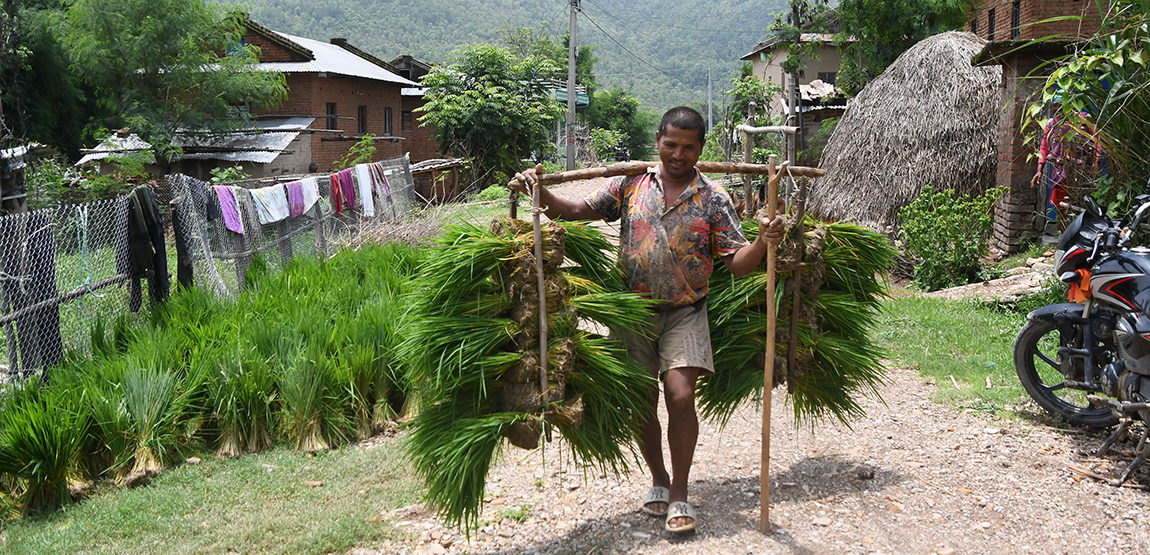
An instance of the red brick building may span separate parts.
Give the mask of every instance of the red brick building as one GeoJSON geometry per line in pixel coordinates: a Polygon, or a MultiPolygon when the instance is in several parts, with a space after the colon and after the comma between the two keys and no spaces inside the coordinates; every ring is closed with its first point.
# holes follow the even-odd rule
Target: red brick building
{"type": "MultiPolygon", "coordinates": [[[[443,155],[434,137],[435,127],[431,125],[421,127],[419,119],[422,113],[414,111],[425,104],[423,96],[424,88],[419,86],[402,88],[402,109],[400,119],[400,131],[408,139],[410,156],[413,163],[428,160],[440,159],[443,155]]],[[[398,75],[416,82],[431,71],[432,66],[407,55],[401,55],[388,63],[396,68],[398,75]]]]}
{"type": "Polygon", "coordinates": [[[313,171],[327,172],[367,133],[375,136],[376,160],[401,156],[415,148],[422,150],[427,146],[400,129],[403,107],[402,90],[406,87],[416,87],[416,83],[399,75],[395,67],[351,45],[344,39],[336,38],[323,42],[274,31],[249,20],[243,41],[261,47],[260,68],[285,73],[288,89],[287,98],[277,110],[253,112],[259,120],[294,118],[311,118],[311,122],[265,170],[264,175],[308,173],[310,165],[313,171]]]}
{"type": "Polygon", "coordinates": [[[972,62],[976,65],[1001,65],[1003,69],[999,100],[1003,108],[999,121],[998,144],[997,185],[1008,191],[996,207],[992,245],[1004,253],[1017,252],[1027,238],[1040,234],[1045,226],[1045,196],[1029,186],[1036,169],[1033,149],[1023,144],[1022,113],[1038,89],[1042,88],[1053,67],[1044,63],[1066,54],[1097,31],[1099,19],[1097,3],[1087,0],[983,0],[976,7],[968,25],[968,30],[989,42],[972,62]],[[1045,21],[1046,19],[1078,15],[1077,19],[1045,21]]]}

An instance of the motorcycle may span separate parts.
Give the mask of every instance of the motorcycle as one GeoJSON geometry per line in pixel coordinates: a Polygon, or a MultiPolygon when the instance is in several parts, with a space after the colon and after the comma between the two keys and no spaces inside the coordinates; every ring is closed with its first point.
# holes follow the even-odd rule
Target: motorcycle
{"type": "MultiPolygon", "coordinates": [[[[1150,248],[1130,245],[1134,232],[1150,214],[1150,193],[1136,197],[1133,208],[1116,221],[1106,217],[1096,201],[1087,195],[1083,212],[1066,227],[1055,248],[1053,271],[1068,287],[1068,302],[1046,306],[1031,312],[1016,339],[1013,353],[1016,372],[1025,390],[1042,408],[1073,425],[1103,428],[1119,425],[1096,451],[1100,456],[1118,441],[1130,437],[1130,426],[1137,420],[1150,425],[1150,248]]],[[[1112,485],[1121,486],[1150,456],[1150,427],[1144,426],[1135,451],[1135,459],[1112,485]]]]}

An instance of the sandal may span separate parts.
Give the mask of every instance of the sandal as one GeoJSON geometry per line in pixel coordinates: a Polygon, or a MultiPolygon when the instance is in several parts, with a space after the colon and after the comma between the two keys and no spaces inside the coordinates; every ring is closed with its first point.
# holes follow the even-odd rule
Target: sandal
{"type": "Polygon", "coordinates": [[[665,523],[665,530],[669,532],[676,533],[691,531],[696,529],[697,525],[697,519],[695,511],[689,503],[685,502],[675,502],[670,504],[665,523]],[[672,527],[671,523],[672,519],[686,517],[691,519],[690,523],[676,527],[672,527]]]}
{"type": "Polygon", "coordinates": [[[662,503],[669,504],[669,490],[663,487],[653,486],[649,491],[639,510],[647,514],[653,516],[663,516],[667,514],[666,510],[659,512],[654,511],[646,506],[652,503],[662,503]]]}

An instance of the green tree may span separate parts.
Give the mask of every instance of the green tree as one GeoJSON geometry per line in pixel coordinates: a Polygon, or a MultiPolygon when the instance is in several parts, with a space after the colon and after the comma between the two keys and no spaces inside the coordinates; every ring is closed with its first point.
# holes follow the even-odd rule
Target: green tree
{"type": "Polygon", "coordinates": [[[548,59],[534,55],[518,60],[509,49],[488,45],[470,45],[454,53],[455,62],[447,66],[436,66],[422,81],[428,88],[424,96],[426,103],[421,109],[421,125],[434,125],[436,138],[442,150],[474,161],[477,178],[497,171],[509,175],[518,169],[520,159],[550,148],[548,133],[563,115],[564,108],[550,96],[551,89],[537,77],[553,74],[556,65],[548,59]]]}
{"type": "Polygon", "coordinates": [[[835,14],[840,29],[836,36],[843,54],[840,72],[835,84],[851,95],[855,95],[868,83],[879,75],[905,51],[923,39],[945,31],[961,29],[971,8],[972,0],[841,0],[835,14]]]}
{"type": "Polygon", "coordinates": [[[170,139],[181,129],[213,133],[227,132],[243,124],[243,118],[235,107],[249,105],[275,107],[287,96],[283,74],[257,70],[258,47],[241,43],[243,14],[197,0],[76,0],[68,9],[62,29],[63,42],[70,52],[73,64],[97,92],[99,102],[117,116],[110,123],[112,127],[128,126],[155,146],[158,159],[170,160],[179,152],[170,139]]]}
{"type": "Polygon", "coordinates": [[[658,115],[642,110],[638,99],[629,91],[616,86],[610,89],[594,92],[585,113],[586,120],[592,128],[600,128],[618,132],[623,135],[623,143],[632,159],[645,159],[651,155],[658,115]]]}
{"type": "MultiPolygon", "coordinates": [[[[12,133],[23,136],[29,141],[50,145],[74,160],[78,157],[84,124],[95,115],[95,105],[90,93],[70,68],[68,55],[53,33],[54,22],[62,15],[64,7],[60,0],[28,0],[19,4],[17,19],[5,23],[17,23],[15,56],[9,46],[0,58],[0,103],[3,107],[3,119],[12,133]]],[[[6,29],[3,36],[12,37],[6,29]]]]}

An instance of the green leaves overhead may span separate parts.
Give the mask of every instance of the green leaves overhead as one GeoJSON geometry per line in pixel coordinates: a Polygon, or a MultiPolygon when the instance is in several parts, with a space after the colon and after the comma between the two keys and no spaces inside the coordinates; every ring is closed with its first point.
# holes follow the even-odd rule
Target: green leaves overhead
{"type": "Polygon", "coordinates": [[[518,60],[508,49],[487,45],[471,45],[454,52],[454,64],[436,67],[421,80],[428,88],[425,94],[426,104],[420,108],[422,125],[434,125],[436,138],[444,151],[475,160],[482,172],[495,170],[511,176],[518,168],[518,160],[548,148],[547,134],[564,113],[563,107],[550,96],[550,89],[541,79],[551,76],[557,68],[548,58],[532,55],[518,60]]]}
{"type": "Polygon", "coordinates": [[[231,130],[244,122],[228,117],[232,106],[252,104],[275,108],[287,95],[284,75],[256,70],[258,47],[242,43],[242,14],[207,5],[204,0],[76,0],[67,10],[61,32],[63,45],[70,51],[72,63],[97,92],[100,103],[116,116],[109,123],[115,126],[128,126],[155,146],[162,160],[174,154],[170,140],[180,128],[216,132],[231,130]]]}

